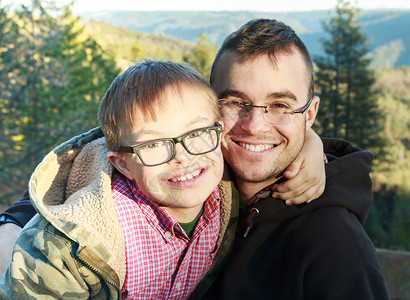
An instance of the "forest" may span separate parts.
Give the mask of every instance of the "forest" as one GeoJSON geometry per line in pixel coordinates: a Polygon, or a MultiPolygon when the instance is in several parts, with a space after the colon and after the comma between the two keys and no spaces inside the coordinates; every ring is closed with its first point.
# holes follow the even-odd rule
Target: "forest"
{"type": "MultiPolygon", "coordinates": [[[[89,20],[73,16],[70,6],[58,7],[54,1],[43,2],[34,0],[29,5],[12,10],[0,2],[0,191],[0,203],[8,205],[19,198],[26,189],[30,175],[46,153],[63,141],[97,126],[96,114],[99,101],[117,74],[134,62],[149,58],[167,59],[188,62],[208,78],[218,46],[210,42],[207,34],[200,34],[194,42],[162,34],[150,34],[106,24],[101,21],[89,20]]],[[[368,38],[358,22],[360,11],[352,7],[342,5],[323,25],[328,35],[322,42],[322,55],[313,55],[316,71],[316,90],[322,101],[317,123],[314,129],[323,136],[347,139],[356,145],[374,153],[374,164],[371,176],[373,180],[374,203],[365,225],[367,231],[377,248],[410,251],[410,66],[392,67],[392,64],[376,64],[371,59],[383,57],[383,48],[379,48],[378,53],[371,53],[368,38]],[[334,60],[335,50],[339,45],[342,59],[334,60]]],[[[395,45],[388,44],[389,50],[395,45]]]]}

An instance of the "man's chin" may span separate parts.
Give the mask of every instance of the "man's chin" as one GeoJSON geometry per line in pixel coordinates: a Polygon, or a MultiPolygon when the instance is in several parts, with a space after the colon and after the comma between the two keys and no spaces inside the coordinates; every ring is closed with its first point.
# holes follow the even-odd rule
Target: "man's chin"
{"type": "Polygon", "coordinates": [[[232,168],[236,178],[239,179],[244,182],[251,183],[261,183],[266,182],[269,184],[273,180],[278,178],[281,173],[281,172],[276,169],[268,170],[262,170],[260,169],[256,170],[252,170],[252,168],[234,168],[236,167],[232,168]]]}

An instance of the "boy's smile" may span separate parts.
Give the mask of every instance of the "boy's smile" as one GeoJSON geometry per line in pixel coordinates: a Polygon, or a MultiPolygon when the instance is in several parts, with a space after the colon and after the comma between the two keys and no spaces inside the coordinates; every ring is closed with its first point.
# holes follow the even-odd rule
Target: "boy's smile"
{"type": "Polygon", "coordinates": [[[168,184],[172,184],[176,187],[182,187],[186,185],[189,186],[193,184],[197,181],[203,177],[205,170],[203,169],[198,169],[196,170],[188,173],[181,175],[175,174],[171,177],[168,180],[168,184]]]}
{"type": "MultiPolygon", "coordinates": [[[[189,154],[181,143],[175,143],[175,155],[173,159],[166,163],[154,166],[145,166],[136,154],[123,153],[123,168],[116,166],[124,175],[135,182],[148,197],[162,206],[167,210],[180,222],[188,222],[193,220],[199,213],[204,202],[217,186],[222,177],[223,169],[223,158],[219,145],[215,150],[205,154],[195,155],[189,154]]],[[[201,128],[214,126],[216,117],[213,110],[206,99],[207,95],[199,89],[183,87],[176,91],[172,89],[167,89],[161,101],[164,106],[156,108],[156,121],[140,114],[138,125],[131,131],[128,139],[124,139],[123,144],[135,145],[159,139],[174,138],[201,128]]],[[[155,142],[151,147],[155,148],[157,146],[155,142]]]]}

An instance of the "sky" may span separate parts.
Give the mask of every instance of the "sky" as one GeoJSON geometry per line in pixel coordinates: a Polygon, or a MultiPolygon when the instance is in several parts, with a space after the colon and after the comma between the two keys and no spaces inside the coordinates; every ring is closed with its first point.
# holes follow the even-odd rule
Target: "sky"
{"type": "MultiPolygon", "coordinates": [[[[88,11],[123,10],[152,11],[165,10],[188,10],[199,11],[203,10],[214,11],[228,10],[235,11],[241,10],[279,12],[282,11],[306,11],[313,10],[334,9],[337,0],[241,0],[149,0],[74,0],[73,13],[79,13],[88,11]]],[[[364,9],[391,8],[401,8],[410,9],[410,0],[350,0],[354,6],[364,9]]],[[[2,3],[13,3],[14,5],[29,0],[3,0],[2,3]]],[[[55,0],[61,3],[67,3],[73,0],[55,0]]]]}
{"type": "MultiPolygon", "coordinates": [[[[76,0],[73,8],[73,12],[112,10],[135,10],[142,11],[165,10],[192,10],[196,11],[205,10],[217,11],[224,10],[239,10],[262,11],[303,11],[314,10],[333,9],[336,4],[336,0],[240,0],[203,0],[199,1],[193,0],[76,0]]],[[[363,9],[388,8],[403,8],[410,9],[410,0],[354,0],[350,2],[354,5],[363,9]]]]}

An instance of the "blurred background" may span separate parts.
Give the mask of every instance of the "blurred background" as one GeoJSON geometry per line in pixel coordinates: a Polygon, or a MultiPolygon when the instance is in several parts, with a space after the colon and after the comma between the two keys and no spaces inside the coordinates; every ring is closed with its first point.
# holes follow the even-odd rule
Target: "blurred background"
{"type": "Polygon", "coordinates": [[[391,299],[410,299],[410,159],[410,4],[405,1],[312,1],[287,1],[280,6],[275,0],[270,4],[263,1],[209,1],[198,3],[194,1],[92,1],[82,0],[72,1],[54,0],[0,1],[0,211],[19,199],[26,187],[31,173],[46,153],[68,138],[98,126],[96,113],[100,99],[117,74],[135,62],[150,58],[188,62],[207,78],[218,47],[225,37],[250,19],[263,17],[281,20],[293,27],[308,47],[314,61],[316,81],[315,92],[321,99],[320,112],[314,128],[321,136],[345,139],[360,147],[373,152],[375,157],[372,175],[374,186],[374,203],[364,227],[378,249],[389,284],[391,299]]]}

